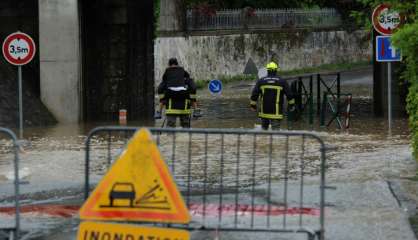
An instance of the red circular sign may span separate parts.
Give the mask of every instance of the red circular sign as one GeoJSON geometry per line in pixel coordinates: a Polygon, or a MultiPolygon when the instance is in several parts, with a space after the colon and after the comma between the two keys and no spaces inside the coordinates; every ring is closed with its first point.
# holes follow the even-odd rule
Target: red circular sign
{"type": "Polygon", "coordinates": [[[404,21],[404,16],[402,16],[397,12],[393,10],[391,10],[391,6],[388,4],[381,4],[375,8],[372,17],[372,21],[373,25],[377,32],[384,35],[391,35],[395,29],[397,29],[404,21]]]}
{"type": "Polygon", "coordinates": [[[14,65],[24,65],[28,63],[32,60],[34,56],[36,51],[36,47],[34,42],[32,38],[28,35],[24,33],[20,32],[10,34],[4,41],[2,47],[3,55],[8,62],[14,65]]]}

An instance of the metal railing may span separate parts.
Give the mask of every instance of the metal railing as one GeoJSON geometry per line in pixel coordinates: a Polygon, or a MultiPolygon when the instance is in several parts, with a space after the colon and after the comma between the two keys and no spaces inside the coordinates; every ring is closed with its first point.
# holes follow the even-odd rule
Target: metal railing
{"type": "Polygon", "coordinates": [[[351,115],[352,93],[344,94],[339,95],[341,99],[337,99],[334,94],[326,91],[323,92],[321,113],[320,120],[320,125],[328,127],[335,121],[339,129],[347,129],[350,127],[351,115]],[[326,124],[327,112],[331,113],[330,114],[330,118],[326,124]],[[344,100],[341,103],[340,100],[344,100]]]}
{"type": "Polygon", "coordinates": [[[317,74],[317,110],[320,117],[320,126],[325,126],[329,127],[333,121],[336,121],[338,129],[346,129],[350,127],[351,112],[352,94],[350,93],[341,93],[341,72],[335,72],[335,73],[321,74],[317,74]],[[325,122],[328,109],[331,113],[331,118],[326,124],[325,122]],[[325,89],[321,93],[321,85],[325,89]]]}
{"type": "Polygon", "coordinates": [[[313,103],[314,99],[313,90],[313,86],[314,74],[309,74],[307,75],[303,75],[291,77],[286,77],[282,79],[286,80],[289,83],[291,91],[294,95],[295,99],[296,110],[294,114],[288,114],[288,121],[297,121],[301,118],[303,114],[308,115],[309,124],[313,125],[314,117],[314,108],[313,103]]]}
{"type": "Polygon", "coordinates": [[[7,239],[19,239],[20,235],[20,218],[19,189],[19,170],[18,172],[19,166],[19,147],[16,135],[10,130],[5,128],[0,127],[0,137],[4,137],[8,140],[11,140],[11,144],[7,143],[3,144],[0,144],[1,150],[5,152],[5,154],[11,152],[14,156],[14,181],[13,179],[14,187],[14,192],[15,214],[15,226],[13,227],[0,228],[0,239],[4,237],[7,239]]]}
{"type": "MultiPolygon", "coordinates": [[[[305,132],[286,132],[242,130],[150,128],[150,130],[183,196],[192,216],[192,222],[188,225],[170,225],[179,228],[201,231],[246,232],[304,233],[311,239],[324,239],[325,223],[325,182],[326,148],[323,141],[316,135],[305,132]]],[[[100,178],[122,151],[129,139],[138,129],[134,127],[100,127],[92,130],[89,134],[86,141],[85,182],[85,198],[87,199],[90,189],[90,175],[100,178]]]]}
{"type": "Polygon", "coordinates": [[[227,30],[250,29],[271,29],[294,28],[331,28],[341,26],[342,22],[340,14],[334,9],[314,9],[310,10],[298,9],[226,9],[213,12],[212,14],[201,13],[196,10],[187,10],[187,28],[189,31],[200,30],[227,30]]]}

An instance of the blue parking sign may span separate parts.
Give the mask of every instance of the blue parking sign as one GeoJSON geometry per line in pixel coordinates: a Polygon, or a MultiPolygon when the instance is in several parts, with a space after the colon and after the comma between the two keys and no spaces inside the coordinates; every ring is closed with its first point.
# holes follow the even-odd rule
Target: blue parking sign
{"type": "Polygon", "coordinates": [[[376,39],[376,61],[379,62],[388,62],[401,61],[401,54],[400,49],[395,48],[391,43],[390,38],[391,40],[391,36],[377,36],[376,39]]]}

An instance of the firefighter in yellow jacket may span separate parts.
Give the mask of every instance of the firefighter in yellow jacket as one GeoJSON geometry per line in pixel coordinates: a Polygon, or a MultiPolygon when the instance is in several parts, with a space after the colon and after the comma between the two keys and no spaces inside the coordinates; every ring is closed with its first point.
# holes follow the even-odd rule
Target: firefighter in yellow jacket
{"type": "Polygon", "coordinates": [[[160,100],[160,112],[157,113],[161,116],[161,109],[165,106],[166,110],[165,112],[167,120],[167,127],[175,127],[177,118],[180,118],[180,125],[184,128],[190,128],[191,107],[196,108],[196,87],[194,81],[190,77],[189,73],[179,66],[176,58],[171,58],[169,61],[169,66],[163,75],[163,79],[158,88],[158,92],[160,100]]]}
{"type": "Polygon", "coordinates": [[[266,65],[268,75],[258,80],[252,92],[250,99],[250,106],[253,111],[257,111],[257,103],[259,100],[258,109],[258,115],[261,120],[262,125],[262,129],[267,130],[271,124],[273,129],[279,129],[281,120],[284,118],[283,114],[283,110],[284,94],[287,97],[289,105],[294,105],[294,100],[288,84],[286,81],[277,76],[278,66],[275,62],[271,62],[266,65]]]}

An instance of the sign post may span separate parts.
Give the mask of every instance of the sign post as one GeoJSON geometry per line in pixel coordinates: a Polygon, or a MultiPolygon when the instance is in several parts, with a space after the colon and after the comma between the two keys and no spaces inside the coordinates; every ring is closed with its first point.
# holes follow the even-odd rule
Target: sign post
{"type": "Polygon", "coordinates": [[[372,17],[372,22],[374,27],[377,32],[381,34],[387,36],[376,36],[376,62],[387,62],[388,86],[388,122],[389,136],[392,132],[392,67],[391,62],[397,61],[401,61],[401,54],[399,50],[395,48],[391,45],[390,37],[395,29],[399,28],[403,23],[405,21],[405,17],[398,12],[393,10],[389,4],[380,4],[374,9],[372,17]]]}
{"type": "Polygon", "coordinates": [[[388,86],[388,125],[389,135],[392,135],[392,85],[392,69],[391,62],[388,62],[388,84],[387,82],[388,86]]]}
{"type": "Polygon", "coordinates": [[[22,139],[23,137],[23,97],[22,88],[23,90],[22,81],[22,71],[21,66],[18,66],[18,78],[19,98],[19,138],[22,139]]]}
{"type": "Polygon", "coordinates": [[[390,39],[392,38],[389,36],[376,36],[376,62],[387,62],[388,85],[388,122],[389,134],[391,134],[392,126],[392,66],[390,62],[401,61],[401,53],[399,49],[397,49],[392,45],[390,39]]]}
{"type": "Polygon", "coordinates": [[[15,32],[6,37],[3,43],[2,49],[3,55],[8,62],[18,67],[18,73],[19,103],[19,136],[21,140],[23,137],[23,103],[22,88],[22,71],[21,66],[26,64],[30,62],[33,58],[36,51],[36,47],[34,42],[32,38],[28,35],[24,33],[20,32],[15,32]]]}

